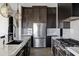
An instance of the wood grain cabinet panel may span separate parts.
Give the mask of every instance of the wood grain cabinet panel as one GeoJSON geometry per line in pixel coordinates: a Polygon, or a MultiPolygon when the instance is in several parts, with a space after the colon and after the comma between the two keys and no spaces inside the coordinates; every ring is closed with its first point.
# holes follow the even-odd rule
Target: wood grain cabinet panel
{"type": "MultiPolygon", "coordinates": [[[[72,16],[72,3],[58,3],[58,27],[60,28],[61,25],[59,24],[63,21],[61,20],[65,20],[65,19],[72,16]]],[[[69,25],[65,26],[63,27],[65,28],[69,28],[71,26],[69,25]]],[[[68,24],[68,23],[67,22],[67,24],[68,24]]]]}
{"type": "Polygon", "coordinates": [[[32,9],[33,13],[32,11],[33,15],[33,22],[39,22],[39,7],[37,6],[33,6],[32,9]]]}
{"type": "Polygon", "coordinates": [[[41,7],[39,7],[40,9],[39,14],[40,22],[47,23],[47,7],[45,6],[41,7]]]}
{"type": "Polygon", "coordinates": [[[39,22],[46,23],[47,17],[47,7],[45,6],[34,6],[32,7],[33,9],[33,21],[35,22],[39,22]]]}
{"type": "Polygon", "coordinates": [[[32,8],[30,7],[22,7],[22,34],[23,34],[27,33],[27,29],[25,32],[25,29],[32,28],[33,18],[32,8]]]}
{"type": "MultiPolygon", "coordinates": [[[[61,21],[66,19],[70,17],[78,17],[79,15],[79,3],[58,3],[58,24],[60,29],[61,24],[60,26],[61,21]]],[[[66,23],[65,21],[64,26],[64,28],[70,28],[70,24],[68,22],[66,23]]]]}
{"type": "Polygon", "coordinates": [[[72,3],[72,16],[79,16],[79,3],[72,3]]]}
{"type": "Polygon", "coordinates": [[[28,28],[26,27],[32,28],[32,24],[33,20],[32,21],[33,17],[32,12],[32,8],[28,7],[23,7],[22,20],[22,27],[24,28],[28,28]]]}
{"type": "Polygon", "coordinates": [[[48,7],[47,10],[47,28],[56,28],[56,7],[48,7]]]}

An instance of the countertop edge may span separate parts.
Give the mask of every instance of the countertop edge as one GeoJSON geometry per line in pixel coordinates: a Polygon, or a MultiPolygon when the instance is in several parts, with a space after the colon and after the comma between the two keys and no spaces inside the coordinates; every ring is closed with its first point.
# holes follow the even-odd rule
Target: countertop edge
{"type": "Polygon", "coordinates": [[[79,53],[75,52],[72,48],[68,47],[66,47],[67,50],[76,56],[79,56],[79,53]]]}
{"type": "Polygon", "coordinates": [[[28,39],[29,41],[31,37],[27,38],[29,39],[25,38],[27,39],[25,40],[19,45],[18,44],[18,48],[10,55],[7,56],[16,56],[17,54],[24,46],[28,41],[28,39]]]}

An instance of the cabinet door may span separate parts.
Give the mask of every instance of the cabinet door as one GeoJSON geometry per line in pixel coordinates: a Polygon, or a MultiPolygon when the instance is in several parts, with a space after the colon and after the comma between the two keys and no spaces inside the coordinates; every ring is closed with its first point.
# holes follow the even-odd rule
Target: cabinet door
{"type": "Polygon", "coordinates": [[[33,18],[32,12],[32,8],[30,7],[22,7],[22,34],[27,34],[32,30],[28,30],[32,28],[33,19],[32,16],[33,18]]]}
{"type": "Polygon", "coordinates": [[[79,3],[72,3],[72,16],[79,16],[79,3]]]}
{"type": "Polygon", "coordinates": [[[32,7],[33,15],[33,23],[38,22],[39,22],[40,18],[39,20],[39,6],[34,6],[32,7]]]}
{"type": "Polygon", "coordinates": [[[24,46],[17,54],[16,56],[25,56],[24,53],[25,53],[24,46]]]}
{"type": "Polygon", "coordinates": [[[39,14],[39,18],[41,23],[46,23],[47,21],[47,7],[45,6],[40,6],[39,9],[40,7],[39,14]]]}
{"type": "Polygon", "coordinates": [[[24,47],[25,53],[24,54],[25,56],[29,56],[30,55],[31,45],[31,38],[26,44],[24,47]]]}
{"type": "Polygon", "coordinates": [[[27,27],[32,28],[33,17],[32,12],[32,8],[30,7],[22,7],[22,28],[29,28],[27,27]]]}
{"type": "MultiPolygon", "coordinates": [[[[60,24],[62,20],[64,20],[69,17],[71,17],[72,13],[72,3],[59,3],[58,6],[58,26],[60,29],[61,24],[60,24]]],[[[69,24],[67,27],[70,26],[69,24]]],[[[65,27],[66,27],[66,26],[65,25],[65,27]]]]}
{"type": "Polygon", "coordinates": [[[48,7],[47,10],[47,28],[56,28],[56,8],[54,7],[48,7]]]}
{"type": "Polygon", "coordinates": [[[33,8],[33,22],[37,22],[46,23],[47,21],[47,7],[45,6],[35,6],[31,7],[33,8]]]}
{"type": "Polygon", "coordinates": [[[46,47],[51,47],[51,36],[47,36],[46,41],[46,47]]]}

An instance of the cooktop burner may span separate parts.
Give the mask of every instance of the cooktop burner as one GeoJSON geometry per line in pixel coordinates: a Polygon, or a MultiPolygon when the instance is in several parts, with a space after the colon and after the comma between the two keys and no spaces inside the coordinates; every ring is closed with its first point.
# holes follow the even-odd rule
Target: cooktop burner
{"type": "Polygon", "coordinates": [[[71,39],[57,39],[63,46],[70,47],[79,47],[79,41],[71,39]]]}

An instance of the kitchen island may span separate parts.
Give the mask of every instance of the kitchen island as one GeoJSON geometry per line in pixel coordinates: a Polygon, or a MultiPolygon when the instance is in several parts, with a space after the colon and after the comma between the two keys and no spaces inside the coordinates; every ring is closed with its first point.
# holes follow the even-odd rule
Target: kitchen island
{"type": "Polygon", "coordinates": [[[10,45],[4,44],[6,45],[1,45],[0,48],[0,56],[16,56],[25,45],[27,44],[31,37],[26,37],[26,39],[23,39],[23,42],[19,44],[15,44],[11,45],[10,43],[10,45]]]}

